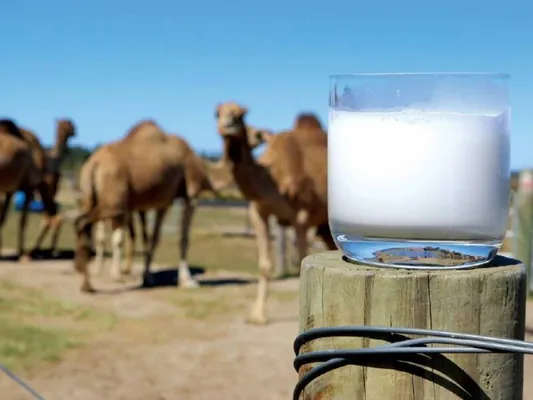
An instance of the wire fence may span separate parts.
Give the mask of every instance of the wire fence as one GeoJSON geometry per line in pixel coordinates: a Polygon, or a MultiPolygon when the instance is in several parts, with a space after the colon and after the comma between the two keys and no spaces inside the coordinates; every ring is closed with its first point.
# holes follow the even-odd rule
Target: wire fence
{"type": "Polygon", "coordinates": [[[44,400],[44,398],[39,394],[28,384],[19,377],[16,375],[4,365],[0,363],[0,370],[4,372],[7,376],[24,389],[34,397],[34,399],[40,400],[44,400]]]}

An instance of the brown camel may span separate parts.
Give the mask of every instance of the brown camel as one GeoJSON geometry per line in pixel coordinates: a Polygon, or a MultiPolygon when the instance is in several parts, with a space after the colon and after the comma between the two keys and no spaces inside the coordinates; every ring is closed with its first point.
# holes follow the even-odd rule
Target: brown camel
{"type": "MultiPolygon", "coordinates": [[[[180,232],[180,255],[178,284],[182,287],[198,287],[197,283],[190,277],[187,258],[189,243],[190,228],[197,202],[203,191],[209,191],[218,196],[219,191],[231,184],[232,176],[222,163],[210,163],[208,168],[187,144],[188,152],[184,160],[185,179],[179,187],[176,194],[176,198],[182,199],[182,212],[180,232]]],[[[140,222],[144,257],[148,250],[148,236],[146,226],[146,210],[130,213],[128,225],[129,237],[127,241],[126,262],[123,269],[116,266],[121,264],[120,253],[115,245],[112,249],[113,266],[111,270],[113,279],[121,279],[117,271],[127,276],[131,273],[135,250],[135,232],[132,215],[137,214],[140,222]]],[[[96,228],[95,238],[96,268],[99,273],[103,272],[105,238],[105,221],[99,221],[96,228]]]]}
{"type": "Polygon", "coordinates": [[[47,186],[43,179],[46,171],[45,152],[37,137],[31,132],[18,126],[13,120],[3,118],[0,122],[0,190],[4,195],[0,208],[0,231],[4,224],[13,193],[19,190],[24,191],[25,199],[20,217],[18,237],[18,255],[20,261],[26,262],[29,258],[25,251],[24,240],[29,206],[33,198],[33,194],[36,189],[40,195],[47,213],[51,218],[55,218],[57,210],[52,198],[49,194],[47,186]]]}
{"type": "MultiPolygon", "coordinates": [[[[121,273],[119,264],[125,229],[133,212],[144,212],[152,209],[156,209],[156,218],[148,250],[145,252],[143,286],[151,286],[154,282],[149,268],[159,240],[160,230],[166,212],[176,197],[193,198],[203,187],[195,177],[199,170],[192,150],[184,140],[176,135],[168,135],[153,121],[144,120],[135,125],[123,139],[101,147],[87,159],[80,172],[81,211],[75,222],[77,238],[75,261],[75,268],[83,274],[82,291],[94,292],[90,283],[87,265],[89,256],[92,225],[101,220],[111,220],[112,230],[113,262],[111,273],[113,277],[119,277],[121,273]]],[[[180,263],[179,286],[194,286],[187,263],[180,263]]],[[[183,223],[189,225],[193,207],[191,201],[185,201],[183,223]]]]}
{"type": "MultiPolygon", "coordinates": [[[[44,176],[44,180],[49,189],[50,195],[54,200],[57,194],[58,186],[61,177],[61,168],[67,149],[68,140],[76,135],[76,128],[73,122],[68,119],[58,119],[56,122],[56,140],[53,148],[45,154],[46,158],[47,168],[46,172],[44,176]]],[[[55,218],[51,218],[48,214],[44,214],[37,239],[33,251],[40,251],[42,243],[50,228],[52,227],[51,254],[55,253],[62,223],[61,214],[58,213],[55,218]]]]}
{"type": "Polygon", "coordinates": [[[242,193],[250,202],[249,210],[251,222],[256,234],[258,250],[259,277],[257,299],[248,320],[253,323],[263,324],[267,322],[265,310],[268,284],[273,268],[268,220],[270,215],[274,215],[281,226],[292,226],[295,231],[299,262],[308,252],[307,231],[316,226],[318,235],[322,238],[329,249],[336,249],[328,226],[327,203],[327,136],[317,118],[312,114],[301,114],[297,116],[293,129],[270,136],[266,150],[257,160],[253,157],[246,132],[244,119],[248,110],[232,101],[218,105],[216,113],[218,131],[223,139],[225,160],[229,163],[236,182],[242,193]]]}
{"type": "MultiPolygon", "coordinates": [[[[185,185],[180,188],[176,197],[183,199],[183,205],[180,232],[180,274],[185,274],[184,279],[180,279],[181,286],[189,288],[197,286],[196,282],[186,276],[189,270],[187,257],[191,224],[195,209],[200,196],[203,191],[210,191],[218,197],[220,191],[234,184],[233,176],[228,164],[222,160],[215,162],[203,160],[191,149],[190,157],[185,166],[185,185]]],[[[105,231],[105,221],[99,221],[96,226],[95,241],[95,257],[96,271],[99,273],[103,272],[105,245],[106,236],[105,231]]],[[[126,243],[126,262],[124,268],[120,269],[122,274],[127,275],[131,273],[135,251],[135,240],[136,236],[132,213],[129,220],[129,237],[126,243]]],[[[270,139],[272,132],[247,125],[248,137],[253,149],[270,139]]],[[[148,237],[146,229],[146,211],[137,212],[140,222],[143,247],[143,253],[147,253],[148,237]]],[[[115,247],[113,247],[112,259],[114,264],[120,264],[115,247]]],[[[115,267],[110,270],[115,272],[113,278],[118,279],[116,273],[119,268],[115,267]]]]}

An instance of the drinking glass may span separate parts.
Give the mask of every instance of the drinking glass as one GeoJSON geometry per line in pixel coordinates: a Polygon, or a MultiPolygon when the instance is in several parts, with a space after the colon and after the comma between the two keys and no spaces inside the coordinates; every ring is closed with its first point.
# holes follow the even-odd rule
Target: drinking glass
{"type": "Polygon", "coordinates": [[[329,224],[337,246],[348,260],[379,266],[402,268],[468,268],[485,264],[494,258],[503,241],[508,221],[510,197],[509,75],[485,73],[393,73],[385,74],[330,75],[328,151],[328,200],[329,224]]]}

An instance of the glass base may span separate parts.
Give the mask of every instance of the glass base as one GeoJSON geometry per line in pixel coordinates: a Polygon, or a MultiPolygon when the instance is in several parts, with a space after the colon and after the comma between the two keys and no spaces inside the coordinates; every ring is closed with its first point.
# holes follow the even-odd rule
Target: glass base
{"type": "Polygon", "coordinates": [[[350,238],[345,235],[334,235],[334,239],[337,246],[342,252],[346,260],[378,267],[383,267],[407,269],[463,269],[479,267],[487,264],[494,259],[501,245],[501,241],[489,242],[442,241],[401,240],[377,238],[350,238]]]}

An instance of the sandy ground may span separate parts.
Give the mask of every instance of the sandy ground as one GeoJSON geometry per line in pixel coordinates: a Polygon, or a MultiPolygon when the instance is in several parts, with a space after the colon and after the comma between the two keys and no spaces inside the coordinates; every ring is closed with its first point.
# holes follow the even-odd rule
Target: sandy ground
{"type": "MultiPolygon", "coordinates": [[[[247,300],[239,299],[244,290],[253,293],[254,285],[230,285],[212,289],[238,305],[237,309],[211,318],[193,320],[176,316],[176,308],[162,297],[174,288],[159,288],[154,290],[113,292],[114,289],[133,287],[136,283],[112,284],[104,280],[95,280],[95,286],[105,289],[108,293],[90,296],[79,294],[79,277],[70,273],[71,261],[45,261],[21,266],[3,261],[0,269],[0,278],[7,278],[34,287],[41,288],[56,297],[113,311],[124,322],[115,329],[96,337],[84,347],[68,352],[59,363],[42,368],[23,377],[47,400],[89,400],[104,399],[152,400],[277,399],[290,399],[296,376],[292,366],[292,342],[297,333],[297,296],[288,301],[274,300],[270,302],[271,325],[261,327],[244,324],[243,318],[247,311],[247,300]]],[[[33,398],[0,372],[0,400],[24,400],[33,398]]],[[[298,291],[298,280],[290,279],[273,283],[276,289],[292,292],[298,291]]],[[[533,380],[525,379],[524,398],[533,400],[533,380]]],[[[526,377],[533,373],[533,355],[526,358],[526,377]]],[[[533,333],[533,304],[528,317],[528,328],[533,333]]],[[[209,275],[206,279],[220,279],[209,275]]],[[[527,338],[533,341],[533,334],[527,338]]]]}
{"type": "MultiPolygon", "coordinates": [[[[68,262],[39,262],[23,266],[3,264],[0,269],[0,276],[34,287],[41,288],[59,298],[111,310],[119,317],[131,321],[99,337],[79,350],[70,351],[61,362],[23,377],[46,399],[71,400],[119,399],[140,400],[191,399],[289,399],[296,376],[292,366],[292,341],[297,333],[297,301],[272,302],[271,312],[275,317],[270,325],[262,327],[245,324],[243,317],[246,310],[246,302],[241,302],[239,311],[204,320],[192,320],[185,318],[176,318],[176,308],[160,297],[165,291],[178,290],[172,287],[149,290],[112,293],[113,289],[136,286],[136,282],[119,285],[96,279],[95,286],[110,293],[90,296],[79,293],[79,277],[69,274],[72,263],[68,262]]],[[[0,373],[0,399],[19,400],[32,398],[0,373]]],[[[224,296],[238,300],[242,284],[223,288],[224,296]]],[[[295,293],[299,287],[295,279],[276,283],[274,285],[295,293]]],[[[253,291],[253,285],[247,284],[247,292],[253,291]]]]}

